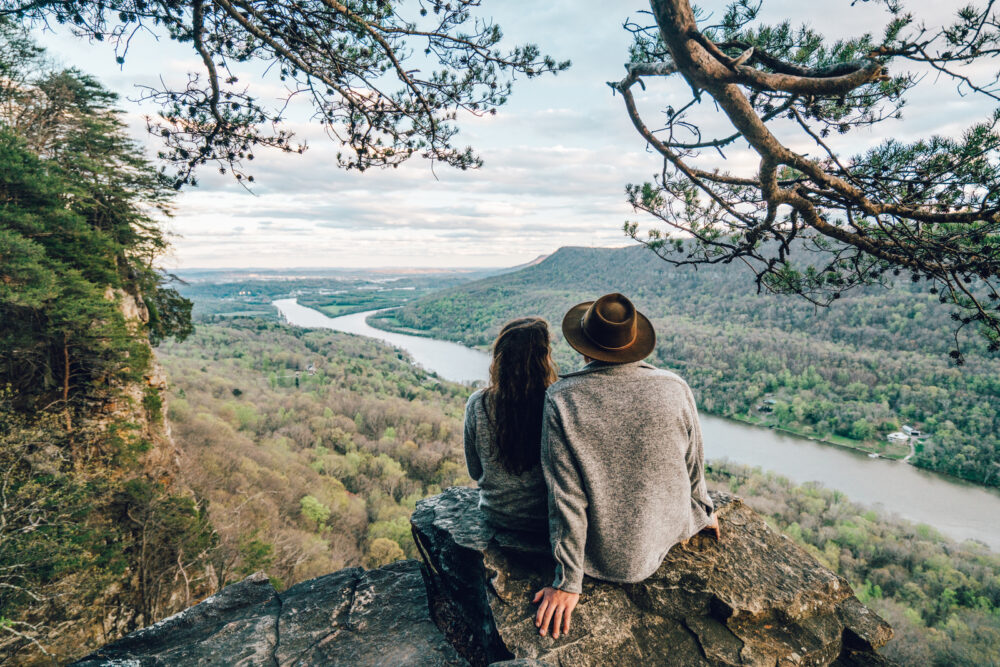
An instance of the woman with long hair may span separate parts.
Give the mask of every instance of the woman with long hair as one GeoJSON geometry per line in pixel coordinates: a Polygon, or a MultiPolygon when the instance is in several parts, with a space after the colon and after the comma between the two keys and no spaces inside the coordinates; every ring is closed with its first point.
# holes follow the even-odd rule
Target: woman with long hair
{"type": "Polygon", "coordinates": [[[528,317],[509,321],[501,330],[493,346],[489,385],[473,393],[466,405],[464,435],[466,461],[470,476],[477,481],[480,491],[480,506],[490,522],[501,527],[522,530],[547,530],[547,492],[540,466],[540,445],[545,391],[557,378],[556,369],[551,357],[549,328],[545,319],[528,317]]]}

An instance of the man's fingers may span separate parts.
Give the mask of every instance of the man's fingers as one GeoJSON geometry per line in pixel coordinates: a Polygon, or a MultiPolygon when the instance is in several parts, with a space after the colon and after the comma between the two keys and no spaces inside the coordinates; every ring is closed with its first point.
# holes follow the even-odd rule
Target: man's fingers
{"type": "Polygon", "coordinates": [[[538,603],[542,598],[544,594],[544,590],[539,590],[535,595],[533,599],[533,603],[538,603]]]}
{"type": "Polygon", "coordinates": [[[557,606],[552,619],[552,628],[553,632],[552,635],[554,639],[558,639],[560,637],[565,607],[562,605],[557,606]]]}
{"type": "Polygon", "coordinates": [[[536,627],[540,627],[545,613],[549,605],[549,599],[543,599],[537,611],[536,616],[535,623],[536,627]]]}
{"type": "Polygon", "coordinates": [[[545,636],[548,632],[552,617],[556,609],[556,605],[550,601],[546,601],[549,603],[546,606],[545,613],[542,620],[540,630],[541,635],[545,636]]]}
{"type": "Polygon", "coordinates": [[[570,622],[573,609],[576,604],[571,602],[567,607],[564,615],[563,626],[563,634],[568,634],[570,630],[570,622]]]}

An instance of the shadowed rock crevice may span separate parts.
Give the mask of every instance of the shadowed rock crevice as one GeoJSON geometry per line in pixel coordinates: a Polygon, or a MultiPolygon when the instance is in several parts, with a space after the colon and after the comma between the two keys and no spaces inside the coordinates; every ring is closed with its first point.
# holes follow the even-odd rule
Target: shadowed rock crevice
{"type": "Polygon", "coordinates": [[[277,615],[277,621],[275,624],[275,636],[274,647],[271,653],[271,662],[274,667],[279,667],[278,656],[277,658],[278,651],[281,645],[281,634],[280,630],[283,607],[281,595],[276,595],[278,604],[277,615]]]}
{"type": "Polygon", "coordinates": [[[581,665],[770,665],[889,664],[875,652],[891,638],[890,626],[858,601],[847,582],[764,522],[740,500],[728,494],[712,494],[725,531],[720,542],[701,534],[672,549],[656,574],[637,584],[614,585],[587,578],[570,634],[557,640],[539,636],[533,624],[532,594],[552,580],[553,566],[546,545],[510,532],[491,530],[478,510],[478,492],[472,489],[456,488],[419,502],[411,520],[420,551],[433,606],[451,610],[449,618],[434,616],[440,627],[456,617],[466,626],[459,632],[445,626],[441,629],[473,665],[485,665],[514,656],[550,664],[581,665]]]}

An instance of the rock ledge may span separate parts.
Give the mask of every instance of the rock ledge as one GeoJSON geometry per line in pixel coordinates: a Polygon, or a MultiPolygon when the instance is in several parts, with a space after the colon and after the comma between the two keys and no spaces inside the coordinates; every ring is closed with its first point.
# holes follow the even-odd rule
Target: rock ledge
{"type": "Polygon", "coordinates": [[[857,600],[848,583],[767,524],[740,500],[728,494],[713,494],[723,528],[722,541],[700,535],[672,549],[660,569],[651,578],[637,584],[615,585],[587,578],[570,634],[557,640],[540,637],[532,623],[532,594],[551,581],[554,568],[545,546],[528,537],[489,529],[477,508],[478,491],[456,487],[419,502],[410,522],[423,559],[432,616],[447,638],[471,664],[478,666],[516,658],[560,665],[891,665],[875,651],[891,639],[891,627],[857,600]]]}
{"type": "Polygon", "coordinates": [[[356,667],[395,665],[438,667],[468,664],[451,648],[429,618],[425,589],[417,560],[401,561],[373,571],[353,567],[295,585],[279,595],[263,573],[257,573],[182,612],[125,637],[74,663],[80,667],[127,665],[133,667],[191,665],[341,665],[356,667]]]}
{"type": "Polygon", "coordinates": [[[254,574],[183,612],[127,636],[74,663],[79,666],[118,665],[137,667],[176,665],[310,665],[442,667],[456,665],[527,667],[543,665],[737,665],[768,666],[815,665],[866,666],[891,664],[876,652],[892,637],[889,625],[862,605],[845,582],[767,524],[738,499],[726,494],[713,494],[724,527],[721,543],[702,535],[672,549],[656,574],[638,584],[618,585],[587,579],[570,634],[558,640],[540,637],[533,624],[532,594],[551,580],[553,567],[546,538],[489,529],[478,509],[478,490],[453,488],[418,503],[411,520],[414,537],[424,562],[403,561],[375,570],[351,568],[304,582],[278,594],[263,573],[254,574]]]}

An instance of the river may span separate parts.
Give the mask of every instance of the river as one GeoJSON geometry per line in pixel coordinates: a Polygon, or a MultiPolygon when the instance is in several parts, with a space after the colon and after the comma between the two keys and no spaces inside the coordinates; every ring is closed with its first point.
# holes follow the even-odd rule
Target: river
{"type": "MultiPolygon", "coordinates": [[[[701,418],[707,459],[723,459],[772,471],[800,483],[816,481],[845,493],[851,500],[883,510],[913,522],[925,523],[955,540],[976,539],[1000,551],[1000,492],[887,459],[872,459],[863,453],[708,415],[702,413],[701,418]]],[[[380,339],[408,352],[416,363],[448,380],[466,382],[486,379],[490,360],[487,354],[452,342],[383,331],[369,326],[365,320],[373,311],[331,318],[316,310],[299,305],[293,298],[273,302],[289,324],[311,328],[326,328],[380,339]]]]}

